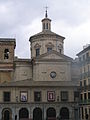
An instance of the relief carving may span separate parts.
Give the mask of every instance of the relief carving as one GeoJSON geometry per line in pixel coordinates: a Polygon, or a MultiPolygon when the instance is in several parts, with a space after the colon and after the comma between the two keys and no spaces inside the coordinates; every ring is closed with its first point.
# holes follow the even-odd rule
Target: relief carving
{"type": "Polygon", "coordinates": [[[55,46],[50,42],[44,46],[48,47],[46,48],[50,47],[53,48],[55,46]]]}
{"type": "Polygon", "coordinates": [[[61,80],[65,80],[65,72],[63,70],[61,73],[60,71],[60,76],[61,80]]]}
{"type": "Polygon", "coordinates": [[[40,46],[37,42],[34,47],[36,49],[41,47],[41,44],[40,46]]]}

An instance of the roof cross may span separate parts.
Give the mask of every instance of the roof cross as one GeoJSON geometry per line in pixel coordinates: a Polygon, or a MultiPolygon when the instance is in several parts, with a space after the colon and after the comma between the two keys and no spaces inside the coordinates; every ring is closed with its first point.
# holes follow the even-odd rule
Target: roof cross
{"type": "Polygon", "coordinates": [[[45,13],[46,11],[45,15],[46,19],[48,17],[47,12],[48,6],[45,7],[46,10],[45,13]]]}

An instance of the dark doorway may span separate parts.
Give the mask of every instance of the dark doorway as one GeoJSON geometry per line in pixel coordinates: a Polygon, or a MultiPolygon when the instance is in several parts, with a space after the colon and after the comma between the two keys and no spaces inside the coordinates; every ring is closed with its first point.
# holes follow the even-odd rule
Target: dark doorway
{"type": "Polygon", "coordinates": [[[69,112],[68,108],[64,107],[62,108],[61,108],[60,112],[60,116],[61,120],[68,120],[69,118],[69,112]]]}
{"type": "Polygon", "coordinates": [[[27,109],[25,108],[21,108],[19,112],[19,119],[21,120],[26,119],[24,120],[29,119],[29,113],[27,109]]]}
{"type": "Polygon", "coordinates": [[[33,120],[42,120],[42,112],[41,108],[35,108],[33,111],[33,120]]]}
{"type": "Polygon", "coordinates": [[[47,109],[47,120],[56,120],[56,110],[53,108],[51,107],[47,109]]]}
{"type": "Polygon", "coordinates": [[[3,120],[13,120],[11,119],[12,113],[11,115],[11,110],[7,109],[4,109],[2,113],[2,116],[3,120]]]}

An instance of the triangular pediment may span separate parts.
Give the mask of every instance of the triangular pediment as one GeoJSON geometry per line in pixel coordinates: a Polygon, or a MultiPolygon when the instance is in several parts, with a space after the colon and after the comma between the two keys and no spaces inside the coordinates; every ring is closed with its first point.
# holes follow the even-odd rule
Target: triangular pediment
{"type": "Polygon", "coordinates": [[[52,50],[54,51],[51,51],[47,53],[41,55],[36,58],[37,59],[45,59],[43,60],[48,59],[52,59],[55,60],[53,59],[58,60],[56,59],[63,60],[69,60],[69,61],[73,60],[73,59],[65,55],[61,54],[56,51],[52,50]]]}

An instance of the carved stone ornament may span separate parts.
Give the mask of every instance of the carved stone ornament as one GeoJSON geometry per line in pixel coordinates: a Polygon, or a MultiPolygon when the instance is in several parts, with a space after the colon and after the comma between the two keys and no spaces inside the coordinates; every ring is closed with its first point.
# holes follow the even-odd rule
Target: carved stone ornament
{"type": "Polygon", "coordinates": [[[41,47],[41,44],[40,46],[37,42],[34,47],[36,49],[41,47]]]}
{"type": "Polygon", "coordinates": [[[49,47],[53,48],[54,46],[50,41],[48,44],[46,44],[47,49],[49,47]]]}
{"type": "Polygon", "coordinates": [[[55,78],[56,76],[56,72],[54,71],[53,70],[50,74],[51,79],[52,78],[55,78]]]}

